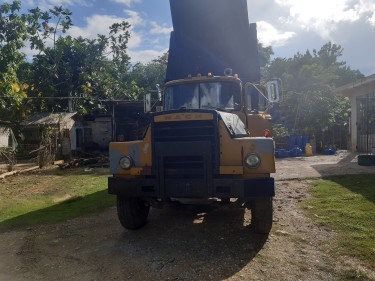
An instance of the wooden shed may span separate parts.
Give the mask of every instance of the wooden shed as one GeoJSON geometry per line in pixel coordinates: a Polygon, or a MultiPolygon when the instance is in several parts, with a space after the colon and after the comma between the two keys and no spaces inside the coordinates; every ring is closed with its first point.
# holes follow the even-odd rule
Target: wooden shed
{"type": "Polygon", "coordinates": [[[41,144],[43,134],[47,129],[54,134],[55,140],[56,152],[64,158],[69,158],[72,152],[78,149],[83,145],[84,133],[84,125],[79,115],[75,112],[71,113],[60,112],[58,113],[40,113],[31,117],[23,123],[24,127],[23,133],[24,137],[24,145],[27,150],[31,150],[39,148],[41,144]]]}

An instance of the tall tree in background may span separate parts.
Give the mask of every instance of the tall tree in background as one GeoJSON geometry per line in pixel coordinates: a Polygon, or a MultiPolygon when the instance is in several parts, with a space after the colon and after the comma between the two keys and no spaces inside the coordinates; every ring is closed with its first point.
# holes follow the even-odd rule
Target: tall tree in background
{"type": "Polygon", "coordinates": [[[127,46],[130,35],[129,31],[130,25],[126,22],[116,23],[109,27],[108,35],[98,35],[96,39],[74,38],[65,35],[73,24],[70,11],[61,7],[55,7],[45,12],[36,7],[23,14],[19,12],[21,8],[21,2],[16,0],[12,4],[6,3],[0,5],[0,104],[1,111],[0,118],[7,120],[23,119],[34,112],[47,111],[55,111],[78,110],[85,113],[95,110],[103,110],[99,100],[116,99],[136,99],[141,92],[138,87],[129,77],[130,59],[127,53],[127,46]],[[25,43],[37,52],[32,62],[25,61],[26,57],[20,50],[25,47],[25,43]]]}
{"type": "Polygon", "coordinates": [[[56,7],[47,14],[42,12],[37,8],[29,11],[40,20],[34,22],[39,34],[31,38],[32,48],[35,48],[41,52],[35,56],[30,68],[29,83],[33,86],[32,95],[36,98],[41,98],[40,102],[33,104],[43,111],[53,111],[78,110],[85,113],[95,110],[105,110],[100,104],[100,100],[120,98],[125,99],[135,98],[137,87],[127,82],[127,73],[130,67],[129,58],[126,52],[130,34],[128,30],[130,26],[127,22],[116,23],[109,27],[109,35],[98,35],[97,39],[75,38],[68,36],[60,36],[72,26],[70,18],[71,13],[61,7],[56,7]],[[49,100],[42,97],[56,97],[56,100],[49,100]]]}
{"type": "Polygon", "coordinates": [[[13,120],[18,117],[18,107],[20,106],[23,96],[26,95],[25,91],[27,86],[22,84],[22,81],[19,81],[17,74],[18,69],[25,59],[25,55],[20,50],[25,46],[24,42],[29,39],[29,34],[35,32],[32,28],[27,26],[28,16],[20,13],[21,3],[20,1],[14,1],[12,4],[6,3],[0,5],[0,87],[0,119],[7,120],[13,120]]]}
{"type": "Polygon", "coordinates": [[[168,51],[161,56],[157,58],[146,64],[140,63],[135,64],[132,69],[130,73],[130,80],[140,87],[141,92],[139,98],[142,98],[144,94],[150,91],[156,90],[156,84],[159,84],[161,87],[165,82],[167,65],[168,63],[168,51]]]}
{"type": "Polygon", "coordinates": [[[266,78],[278,77],[282,79],[284,88],[283,96],[281,102],[275,106],[273,111],[277,117],[275,118],[274,122],[281,123],[287,127],[291,133],[305,134],[313,137],[330,125],[348,122],[349,102],[344,98],[336,96],[333,92],[334,88],[363,77],[363,75],[358,71],[351,70],[344,61],[339,61],[343,51],[342,47],[329,42],[323,46],[319,51],[313,50],[312,55],[308,49],[304,54],[298,53],[292,58],[287,59],[283,58],[277,58],[273,60],[265,73],[266,78]]]}
{"type": "Polygon", "coordinates": [[[270,66],[271,60],[271,56],[275,54],[274,53],[273,50],[271,46],[264,47],[262,43],[258,42],[258,49],[260,64],[261,72],[261,76],[266,78],[268,69],[270,66]]]}

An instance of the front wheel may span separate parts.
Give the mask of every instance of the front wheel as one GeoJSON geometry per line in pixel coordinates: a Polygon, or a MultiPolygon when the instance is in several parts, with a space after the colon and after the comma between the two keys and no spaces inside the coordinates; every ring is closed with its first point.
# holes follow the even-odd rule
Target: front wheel
{"type": "Polygon", "coordinates": [[[127,229],[137,229],[141,227],[146,224],[149,211],[150,207],[140,198],[134,197],[123,197],[117,196],[117,210],[119,219],[122,226],[127,229]]]}
{"type": "Polygon", "coordinates": [[[251,226],[255,233],[265,234],[269,233],[272,227],[273,217],[273,210],[272,197],[266,197],[264,198],[257,198],[251,201],[251,226]]]}

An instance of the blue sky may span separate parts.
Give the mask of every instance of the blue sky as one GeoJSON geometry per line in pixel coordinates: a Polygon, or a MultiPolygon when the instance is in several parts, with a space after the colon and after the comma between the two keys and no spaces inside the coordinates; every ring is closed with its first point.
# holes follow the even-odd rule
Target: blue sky
{"type": "MultiPolygon", "coordinates": [[[[341,45],[345,49],[343,58],[352,69],[358,69],[366,75],[375,74],[375,0],[248,0],[248,6],[250,22],[258,22],[258,38],[265,46],[272,45],[276,57],[291,57],[296,53],[319,48],[328,41],[341,45]]],[[[71,36],[81,36],[95,38],[97,33],[106,34],[110,25],[115,22],[126,20],[132,25],[128,52],[133,62],[146,62],[156,58],[168,49],[170,32],[172,27],[169,4],[169,0],[46,0],[21,0],[23,9],[29,9],[37,6],[45,10],[56,5],[61,5],[73,12],[72,20],[75,25],[70,31],[71,36]]]]}

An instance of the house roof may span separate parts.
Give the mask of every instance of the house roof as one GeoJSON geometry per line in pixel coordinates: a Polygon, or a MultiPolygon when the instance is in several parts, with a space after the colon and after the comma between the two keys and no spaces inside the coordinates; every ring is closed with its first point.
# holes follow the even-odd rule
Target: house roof
{"type": "Polygon", "coordinates": [[[339,95],[347,97],[352,97],[364,95],[375,92],[375,74],[372,75],[367,77],[356,81],[345,85],[335,89],[335,93],[339,94],[339,95]]]}
{"type": "Polygon", "coordinates": [[[67,121],[77,114],[77,112],[69,113],[62,112],[59,112],[55,113],[41,113],[34,115],[24,122],[22,123],[27,126],[42,125],[47,125],[45,124],[52,125],[56,125],[60,123],[63,123],[67,121]]]}

